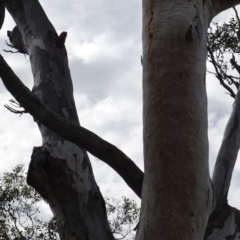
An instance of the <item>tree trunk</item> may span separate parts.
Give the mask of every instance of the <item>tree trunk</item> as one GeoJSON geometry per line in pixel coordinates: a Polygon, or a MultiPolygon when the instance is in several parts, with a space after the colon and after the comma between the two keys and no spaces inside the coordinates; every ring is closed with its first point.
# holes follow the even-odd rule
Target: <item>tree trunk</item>
{"type": "Polygon", "coordinates": [[[212,17],[209,6],[203,5],[201,1],[165,1],[143,0],[143,87],[144,149],[145,174],[142,193],[142,202],[140,226],[136,240],[164,240],[175,239],[184,240],[189,239],[202,240],[209,215],[213,207],[213,191],[210,181],[208,165],[207,108],[206,88],[205,83],[206,61],[207,29],[212,17]]]}
{"type": "MultiPolygon", "coordinates": [[[[113,239],[107,220],[104,201],[94,178],[90,162],[85,150],[65,140],[38,122],[39,129],[42,135],[43,146],[34,149],[28,174],[28,183],[36,189],[45,199],[49,204],[53,212],[56,219],[59,232],[61,239],[75,240],[79,239],[84,240],[109,239],[113,239]]],[[[55,43],[57,36],[56,31],[47,18],[42,8],[37,0],[29,0],[25,1],[15,0],[10,0],[6,2],[6,7],[14,19],[22,35],[24,44],[29,55],[34,79],[34,84],[33,91],[38,98],[53,111],[57,113],[75,125],[79,125],[79,122],[73,97],[73,88],[69,69],[66,48],[58,49],[55,43]]]]}
{"type": "Polygon", "coordinates": [[[240,233],[240,211],[228,205],[228,201],[227,198],[230,185],[234,168],[239,150],[240,144],[240,123],[240,93],[238,89],[233,107],[232,112],[226,127],[222,142],[215,165],[212,179],[214,187],[216,199],[216,206],[209,219],[207,227],[204,238],[206,240],[211,240],[228,239],[235,240],[239,239],[240,233]]]}
{"type": "MultiPolygon", "coordinates": [[[[143,47],[144,151],[145,173],[142,194],[142,205],[140,222],[136,240],[162,240],[177,239],[181,240],[224,239],[239,239],[239,211],[227,205],[227,194],[239,146],[238,139],[238,115],[237,106],[233,110],[233,115],[229,122],[214,173],[213,183],[216,188],[217,206],[211,214],[215,201],[208,169],[207,108],[205,80],[207,40],[207,28],[213,16],[226,9],[239,3],[240,0],[184,1],[185,0],[166,1],[143,0],[143,47]]],[[[140,197],[143,174],[130,159],[116,148],[85,129],[80,128],[74,102],[72,84],[68,66],[66,49],[58,49],[55,43],[57,36],[55,30],[48,20],[37,0],[8,0],[6,5],[17,24],[23,37],[24,49],[30,57],[34,79],[34,93],[48,108],[39,103],[14,74],[1,57],[0,60],[0,75],[6,87],[10,91],[29,113],[36,117],[43,139],[43,146],[34,149],[28,175],[28,181],[49,203],[56,218],[61,239],[79,240],[92,239],[113,239],[107,222],[104,201],[95,182],[88,156],[81,146],[93,152],[116,170],[140,197]],[[79,145],[79,147],[63,139],[64,136],[79,145]],[[77,139],[84,136],[84,141],[77,139]],[[32,98],[32,102],[25,100],[32,98]],[[53,133],[50,129],[62,136],[53,133]],[[110,160],[117,155],[116,159],[110,160]]],[[[235,106],[239,105],[237,97],[235,106]]]]}

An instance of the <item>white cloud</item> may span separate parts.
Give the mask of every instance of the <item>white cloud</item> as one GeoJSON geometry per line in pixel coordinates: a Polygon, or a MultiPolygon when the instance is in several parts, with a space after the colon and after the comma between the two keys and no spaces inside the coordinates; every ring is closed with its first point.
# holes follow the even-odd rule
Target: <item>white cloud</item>
{"type": "Polygon", "coordinates": [[[111,38],[111,33],[109,32],[104,32],[89,39],[88,37],[79,39],[79,41],[71,44],[69,44],[70,56],[81,59],[82,60],[84,64],[89,64],[93,62],[94,61],[103,61],[106,59],[110,59],[113,61],[122,57],[123,57],[123,53],[126,52],[126,49],[131,49],[129,48],[135,44],[129,40],[121,42],[117,42],[113,43],[113,41],[111,38]]]}

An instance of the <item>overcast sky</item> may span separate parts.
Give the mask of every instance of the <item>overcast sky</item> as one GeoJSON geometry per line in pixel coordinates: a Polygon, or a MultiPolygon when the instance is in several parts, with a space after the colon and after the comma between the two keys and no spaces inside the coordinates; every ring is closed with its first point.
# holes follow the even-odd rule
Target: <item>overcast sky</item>
{"type": "MultiPolygon", "coordinates": [[[[119,1],[99,0],[73,0],[69,1],[61,0],[56,1],[42,0],[41,3],[57,32],[67,31],[68,35],[66,43],[74,88],[74,94],[81,125],[87,128],[124,151],[139,167],[143,170],[142,137],[142,69],[140,58],[142,50],[141,43],[141,0],[123,0],[119,1]]],[[[29,164],[33,146],[41,146],[41,136],[31,116],[25,114],[20,117],[11,113],[3,106],[12,98],[0,81],[0,177],[4,171],[10,171],[17,163],[29,164]]],[[[209,118],[209,145],[210,171],[212,172],[217,153],[222,140],[223,132],[231,110],[233,101],[225,92],[213,75],[207,75],[208,104],[209,118]]],[[[91,155],[93,168],[96,179],[104,196],[119,198],[123,195],[139,201],[135,195],[114,171],[91,155]]],[[[7,39],[6,31],[11,30],[15,25],[8,13],[0,34],[0,51],[15,72],[28,87],[32,88],[33,82],[28,55],[6,53],[1,50],[8,49],[5,43],[7,39]]],[[[229,204],[240,209],[240,163],[236,163],[229,198],[229,204]]],[[[218,16],[215,20],[223,22],[235,13],[231,10],[218,16]]],[[[48,211],[45,206],[44,211],[48,211]]]]}

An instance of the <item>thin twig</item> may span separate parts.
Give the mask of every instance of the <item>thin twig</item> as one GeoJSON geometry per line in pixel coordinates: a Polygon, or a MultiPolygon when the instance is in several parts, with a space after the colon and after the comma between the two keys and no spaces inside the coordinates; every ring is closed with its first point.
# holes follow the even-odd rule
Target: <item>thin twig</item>
{"type": "Polygon", "coordinates": [[[216,76],[219,80],[221,84],[222,84],[224,88],[228,90],[231,97],[235,98],[236,95],[235,94],[231,88],[226,84],[225,83],[221,74],[219,71],[218,66],[217,68],[217,63],[211,50],[209,46],[207,48],[209,53],[212,60],[212,63],[214,67],[216,72],[216,76]]]}

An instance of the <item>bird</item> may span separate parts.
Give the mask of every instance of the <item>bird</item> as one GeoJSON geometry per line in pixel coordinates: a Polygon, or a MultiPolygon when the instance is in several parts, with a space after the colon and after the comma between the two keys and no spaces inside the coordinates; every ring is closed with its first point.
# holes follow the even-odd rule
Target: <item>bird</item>
{"type": "Polygon", "coordinates": [[[63,31],[58,37],[58,38],[55,39],[55,43],[57,48],[62,49],[63,49],[66,39],[67,35],[67,32],[63,31]]]}
{"type": "Polygon", "coordinates": [[[5,14],[5,0],[0,0],[0,29],[1,29],[4,22],[5,14]]]}
{"type": "Polygon", "coordinates": [[[6,43],[9,47],[17,49],[17,52],[25,54],[29,54],[27,52],[27,50],[23,42],[22,36],[20,31],[18,27],[16,26],[15,26],[12,31],[7,31],[7,35],[9,38],[9,40],[11,44],[6,43]]]}

